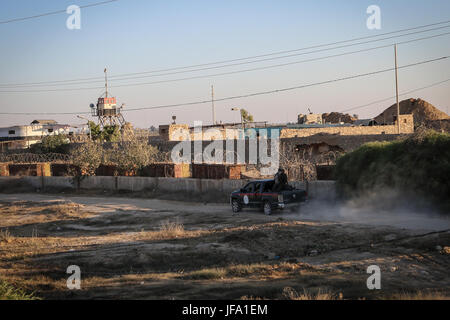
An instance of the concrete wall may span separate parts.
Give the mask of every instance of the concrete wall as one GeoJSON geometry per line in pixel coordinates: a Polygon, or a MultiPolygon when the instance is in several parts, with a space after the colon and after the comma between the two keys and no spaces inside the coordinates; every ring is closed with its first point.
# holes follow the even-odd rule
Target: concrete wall
{"type": "MultiPolygon", "coordinates": [[[[160,126],[160,138],[165,141],[198,140],[208,141],[234,139],[238,138],[242,139],[242,134],[239,129],[235,128],[209,127],[204,127],[197,132],[186,125],[180,124],[168,125],[160,126]]],[[[280,138],[306,137],[318,134],[360,135],[398,134],[397,123],[391,121],[389,125],[367,126],[359,126],[355,125],[311,128],[281,128],[280,138]]],[[[414,132],[414,119],[412,114],[402,114],[400,117],[400,134],[409,134],[414,132]]],[[[299,115],[307,118],[304,123],[317,122],[317,116],[320,124],[322,115],[299,115]],[[313,118],[315,121],[308,121],[313,118]]],[[[248,135],[251,129],[255,129],[255,132],[263,128],[250,128],[246,129],[246,135],[248,135]]],[[[279,129],[274,127],[267,127],[266,129],[279,129]]]]}
{"type": "Polygon", "coordinates": [[[24,187],[36,189],[40,189],[42,186],[42,182],[45,177],[29,176],[22,176],[24,177],[16,176],[10,176],[8,177],[0,177],[0,192],[7,191],[8,191],[13,188],[20,187],[24,187]]]}
{"type": "MultiPolygon", "coordinates": [[[[336,134],[344,136],[355,135],[368,135],[391,134],[398,134],[398,129],[396,124],[392,125],[374,126],[347,126],[312,128],[304,128],[298,129],[294,128],[286,129],[281,129],[280,138],[306,137],[318,134],[336,134]]],[[[414,123],[412,114],[400,115],[400,133],[405,134],[414,133],[414,123]]]]}
{"type": "MultiPolygon", "coordinates": [[[[250,180],[230,180],[226,179],[220,180],[181,178],[128,177],[87,176],[79,179],[71,177],[34,177],[26,176],[24,177],[0,177],[0,192],[17,187],[27,187],[30,189],[46,189],[44,188],[67,189],[106,190],[111,191],[121,190],[134,192],[146,190],[172,192],[191,192],[195,193],[216,192],[220,192],[229,193],[244,186],[250,180]]],[[[335,185],[335,181],[313,181],[309,182],[293,181],[289,183],[296,188],[306,189],[310,198],[327,199],[334,199],[336,195],[335,185]]]]}

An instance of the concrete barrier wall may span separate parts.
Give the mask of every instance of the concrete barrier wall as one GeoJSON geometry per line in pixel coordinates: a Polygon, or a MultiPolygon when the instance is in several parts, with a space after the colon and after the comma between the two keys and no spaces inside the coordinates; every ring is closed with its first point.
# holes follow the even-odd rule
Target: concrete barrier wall
{"type": "Polygon", "coordinates": [[[82,176],[79,180],[79,188],[82,189],[86,189],[90,190],[94,189],[107,190],[113,191],[118,189],[117,186],[117,177],[111,176],[82,176]]]}
{"type": "MultiPolygon", "coordinates": [[[[118,190],[135,191],[152,190],[156,190],[158,186],[158,178],[152,177],[129,177],[119,176],[118,178],[117,176],[118,184],[118,190]]],[[[110,178],[114,178],[116,177],[112,177],[110,178]]]]}
{"type": "Polygon", "coordinates": [[[22,176],[24,177],[16,176],[12,176],[8,177],[0,177],[0,192],[5,191],[12,188],[19,187],[26,187],[35,189],[39,189],[42,188],[42,182],[44,177],[30,176],[22,176]]]}
{"type": "MultiPolygon", "coordinates": [[[[111,191],[120,190],[136,192],[147,190],[154,191],[177,192],[190,192],[194,193],[217,192],[229,193],[244,186],[249,180],[231,180],[225,179],[221,180],[182,178],[131,177],[117,176],[88,176],[79,178],[69,177],[0,177],[0,192],[16,187],[27,187],[31,189],[44,189],[46,188],[65,189],[107,190],[111,191]]],[[[296,188],[306,189],[310,198],[325,199],[334,199],[336,196],[335,181],[313,181],[309,182],[297,181],[293,181],[289,183],[296,188]]]]}
{"type": "Polygon", "coordinates": [[[66,189],[73,189],[77,188],[77,179],[73,177],[55,176],[51,176],[53,177],[42,177],[42,181],[40,182],[43,182],[44,188],[47,187],[66,189]]]}

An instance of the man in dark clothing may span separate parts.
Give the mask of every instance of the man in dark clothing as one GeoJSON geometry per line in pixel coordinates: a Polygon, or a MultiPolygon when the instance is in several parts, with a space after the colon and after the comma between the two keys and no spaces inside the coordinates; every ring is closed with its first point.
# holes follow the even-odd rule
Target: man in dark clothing
{"type": "Polygon", "coordinates": [[[286,187],[288,183],[288,178],[286,174],[284,169],[281,169],[281,173],[279,177],[281,186],[282,186],[281,190],[284,190],[286,187]]]}
{"type": "Polygon", "coordinates": [[[280,183],[280,179],[279,179],[281,171],[281,167],[274,176],[274,184],[272,190],[272,191],[277,192],[279,189],[280,183]]]}
{"type": "Polygon", "coordinates": [[[273,191],[278,192],[278,191],[282,191],[286,186],[288,181],[287,175],[285,174],[284,169],[280,168],[279,168],[278,172],[275,174],[274,179],[274,184],[273,191]]]}

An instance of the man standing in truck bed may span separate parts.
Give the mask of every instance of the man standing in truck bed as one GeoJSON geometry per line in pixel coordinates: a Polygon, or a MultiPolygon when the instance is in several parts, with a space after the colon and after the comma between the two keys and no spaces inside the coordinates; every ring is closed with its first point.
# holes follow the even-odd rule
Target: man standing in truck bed
{"type": "Polygon", "coordinates": [[[278,172],[275,174],[274,179],[275,183],[274,184],[273,191],[277,192],[285,189],[288,183],[288,178],[286,174],[285,173],[284,169],[280,168],[279,168],[278,172]]]}

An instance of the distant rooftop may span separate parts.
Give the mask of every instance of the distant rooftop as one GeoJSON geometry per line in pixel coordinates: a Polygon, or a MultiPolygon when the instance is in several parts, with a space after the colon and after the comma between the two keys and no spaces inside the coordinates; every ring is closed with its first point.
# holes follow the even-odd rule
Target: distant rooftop
{"type": "Polygon", "coordinates": [[[345,127],[351,126],[353,125],[344,123],[340,124],[333,124],[327,123],[325,124],[295,124],[287,125],[287,128],[292,129],[299,129],[314,128],[318,128],[337,127],[345,127]]]}
{"type": "Polygon", "coordinates": [[[45,125],[52,124],[56,124],[58,123],[54,120],[34,120],[30,123],[33,124],[38,124],[45,125]]]}
{"type": "Polygon", "coordinates": [[[378,124],[373,118],[371,119],[359,119],[354,121],[353,124],[356,126],[369,126],[378,125],[378,124]]]}

